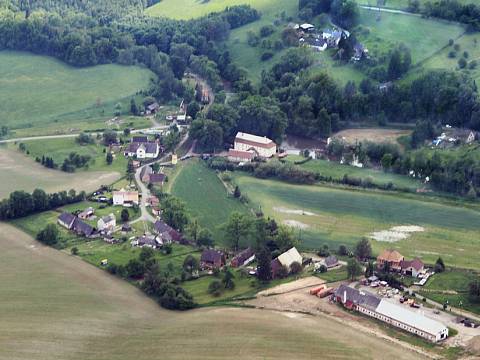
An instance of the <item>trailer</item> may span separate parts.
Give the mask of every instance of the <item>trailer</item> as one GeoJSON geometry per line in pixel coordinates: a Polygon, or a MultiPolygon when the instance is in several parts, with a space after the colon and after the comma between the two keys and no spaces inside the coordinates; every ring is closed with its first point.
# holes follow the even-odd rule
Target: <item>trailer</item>
{"type": "Polygon", "coordinates": [[[334,290],[333,288],[325,288],[316,294],[316,296],[320,298],[324,298],[332,294],[333,294],[334,290]]]}
{"type": "Polygon", "coordinates": [[[310,290],[310,295],[316,295],[320,292],[326,288],[326,285],[322,285],[318,287],[310,290]]]}

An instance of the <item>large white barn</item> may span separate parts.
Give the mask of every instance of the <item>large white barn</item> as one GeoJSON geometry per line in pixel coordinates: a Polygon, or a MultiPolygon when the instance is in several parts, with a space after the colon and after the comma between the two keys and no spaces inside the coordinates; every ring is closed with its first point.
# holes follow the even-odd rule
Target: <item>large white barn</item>
{"type": "Polygon", "coordinates": [[[252,151],[256,153],[259,157],[269,158],[275,155],[277,148],[276,144],[271,139],[242,132],[238,132],[235,138],[234,145],[234,150],[243,151],[252,151]]]}

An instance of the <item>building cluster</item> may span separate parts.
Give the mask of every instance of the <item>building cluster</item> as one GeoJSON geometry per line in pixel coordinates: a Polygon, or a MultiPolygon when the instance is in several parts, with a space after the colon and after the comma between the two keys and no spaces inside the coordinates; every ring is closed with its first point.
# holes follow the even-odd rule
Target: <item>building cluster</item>
{"type": "Polygon", "coordinates": [[[131,245],[135,247],[148,247],[154,249],[158,249],[162,247],[167,244],[176,243],[185,243],[185,240],[182,234],[161,220],[157,220],[154,225],[153,234],[145,234],[131,241],[131,245]]]}
{"type": "Polygon", "coordinates": [[[266,137],[263,137],[241,132],[238,132],[234,141],[234,148],[229,150],[228,155],[229,160],[233,162],[251,162],[255,157],[265,158],[269,158],[275,155],[277,150],[277,146],[274,141],[266,137]]]}
{"type": "Polygon", "coordinates": [[[289,274],[293,263],[297,263],[302,266],[303,258],[295,247],[294,247],[278,256],[277,258],[272,260],[271,263],[272,278],[277,278],[280,273],[282,268],[286,269],[289,274]]]}
{"type": "MultiPolygon", "coordinates": [[[[350,31],[334,28],[329,28],[318,32],[314,25],[306,23],[304,24],[290,24],[291,27],[297,31],[300,45],[306,46],[318,51],[324,51],[329,48],[334,49],[338,49],[341,40],[350,38],[350,31]]],[[[352,61],[359,61],[364,58],[368,57],[368,49],[363,44],[356,42],[353,48],[353,52],[352,61]]]]}
{"type": "Polygon", "coordinates": [[[100,235],[98,230],[78,217],[68,212],[64,212],[58,216],[57,220],[58,224],[68,230],[73,232],[79,236],[90,238],[95,238],[100,235]]]}
{"type": "Polygon", "coordinates": [[[377,269],[382,270],[388,269],[389,271],[403,274],[409,276],[418,277],[425,274],[425,265],[419,258],[415,258],[411,260],[405,260],[405,257],[396,250],[384,250],[377,258],[377,269]]]}
{"type": "Polygon", "coordinates": [[[447,338],[449,333],[448,327],[437,321],[429,318],[417,312],[409,310],[404,307],[365,291],[358,290],[343,284],[334,293],[334,300],[350,310],[357,311],[367,316],[371,317],[435,343],[443,340],[447,338]]]}
{"type": "Polygon", "coordinates": [[[473,131],[465,129],[459,129],[453,128],[447,124],[446,130],[443,132],[437,138],[432,141],[432,146],[442,148],[447,148],[452,147],[456,145],[463,144],[470,144],[474,142],[479,137],[477,133],[473,131]]]}

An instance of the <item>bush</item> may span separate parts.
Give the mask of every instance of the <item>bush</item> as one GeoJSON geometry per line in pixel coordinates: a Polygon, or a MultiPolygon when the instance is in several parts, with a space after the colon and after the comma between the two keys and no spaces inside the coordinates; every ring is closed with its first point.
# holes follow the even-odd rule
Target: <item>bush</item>
{"type": "Polygon", "coordinates": [[[208,293],[216,297],[221,296],[222,284],[219,280],[214,280],[209,284],[208,289],[208,293]]]}
{"type": "Polygon", "coordinates": [[[302,272],[303,270],[303,269],[302,265],[298,262],[293,262],[290,267],[290,272],[293,274],[298,274],[302,272]]]}
{"type": "Polygon", "coordinates": [[[275,275],[277,276],[275,277],[282,279],[287,277],[288,275],[288,270],[285,266],[281,266],[277,271],[275,275]]]}
{"type": "Polygon", "coordinates": [[[77,247],[73,247],[71,250],[71,254],[75,256],[79,254],[79,249],[77,247]]]}
{"type": "Polygon", "coordinates": [[[270,51],[268,51],[264,52],[261,56],[261,61],[266,61],[270,59],[274,56],[274,53],[270,51]]]}
{"type": "Polygon", "coordinates": [[[51,246],[55,245],[58,241],[59,233],[57,226],[54,224],[48,224],[46,227],[37,234],[36,239],[46,245],[51,246]]]}
{"type": "Polygon", "coordinates": [[[327,268],[325,265],[321,265],[318,270],[320,273],[324,273],[327,272],[328,269],[327,268]]]}

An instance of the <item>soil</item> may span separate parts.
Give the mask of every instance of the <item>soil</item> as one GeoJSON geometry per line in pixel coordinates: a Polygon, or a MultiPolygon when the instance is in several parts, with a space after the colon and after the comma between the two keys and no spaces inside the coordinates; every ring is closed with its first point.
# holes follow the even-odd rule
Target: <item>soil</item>
{"type": "Polygon", "coordinates": [[[356,142],[367,141],[379,143],[385,142],[389,142],[396,143],[398,138],[402,136],[407,135],[411,133],[411,131],[407,130],[388,129],[370,128],[368,129],[349,129],[341,131],[332,136],[332,138],[341,139],[349,143],[353,144],[356,142]]]}

